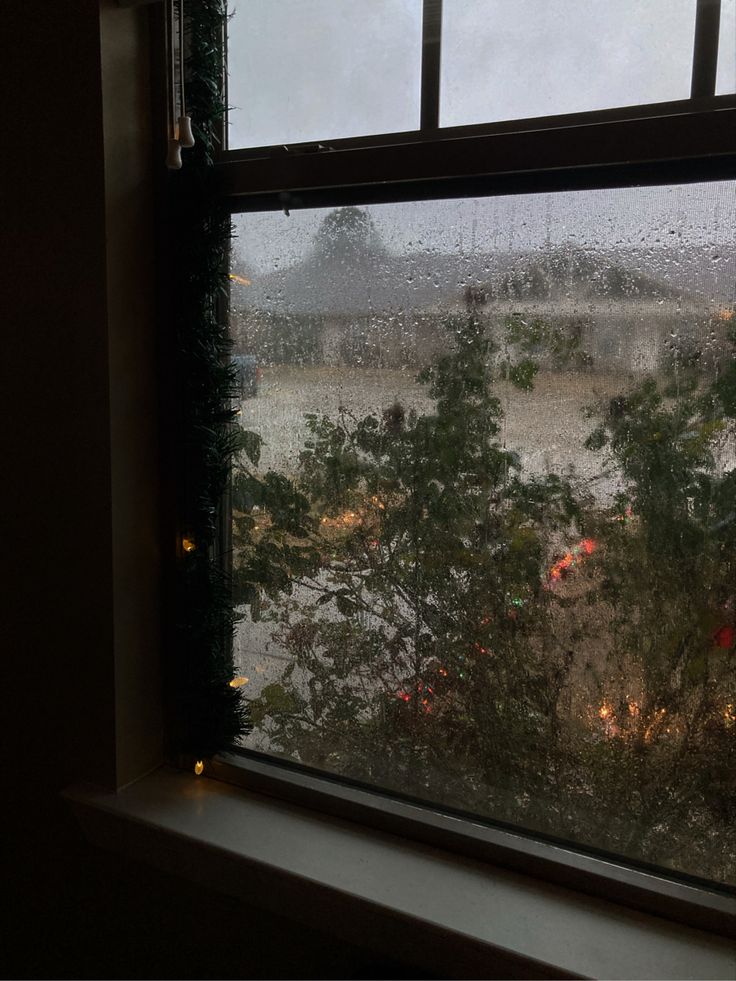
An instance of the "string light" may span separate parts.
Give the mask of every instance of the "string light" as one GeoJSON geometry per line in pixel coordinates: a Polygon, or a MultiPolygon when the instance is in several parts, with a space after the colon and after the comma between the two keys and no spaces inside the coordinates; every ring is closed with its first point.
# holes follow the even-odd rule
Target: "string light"
{"type": "Polygon", "coordinates": [[[712,636],[713,643],[718,647],[722,649],[727,649],[734,645],[736,638],[736,628],[730,625],[723,625],[715,631],[712,636]]]}
{"type": "Polygon", "coordinates": [[[196,550],[196,544],[193,539],[187,537],[183,537],[182,542],[182,547],[185,552],[190,553],[196,550]]]}
{"type": "Polygon", "coordinates": [[[242,676],[235,676],[229,683],[230,688],[239,688],[249,683],[249,678],[242,676]]]}
{"type": "Polygon", "coordinates": [[[594,539],[588,538],[584,538],[561,558],[550,567],[548,574],[548,578],[551,583],[560,581],[567,570],[577,566],[594,552],[597,548],[597,543],[594,539]]]}
{"type": "Polygon", "coordinates": [[[237,283],[241,285],[248,286],[252,285],[251,280],[241,275],[233,273],[229,273],[229,279],[232,281],[237,283]]]}
{"type": "Polygon", "coordinates": [[[340,515],[333,517],[325,516],[321,518],[321,524],[328,527],[351,527],[357,524],[362,524],[362,517],[353,511],[345,511],[340,515]]]}
{"type": "Polygon", "coordinates": [[[194,771],[195,775],[201,775],[204,770],[204,764],[202,760],[196,760],[194,767],[194,771]]]}

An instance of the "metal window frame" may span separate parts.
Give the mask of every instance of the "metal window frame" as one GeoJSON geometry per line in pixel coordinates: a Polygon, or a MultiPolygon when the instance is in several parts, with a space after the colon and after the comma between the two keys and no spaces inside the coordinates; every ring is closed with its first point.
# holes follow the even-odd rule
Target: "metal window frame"
{"type": "Polygon", "coordinates": [[[219,190],[234,212],[320,206],[349,199],[369,203],[423,197],[450,197],[469,194],[499,194],[719,179],[736,175],[736,96],[711,97],[697,108],[689,103],[674,104],[654,115],[642,113],[625,118],[594,113],[560,125],[530,125],[526,128],[509,128],[501,124],[481,133],[427,136],[407,142],[365,144],[348,141],[319,150],[312,145],[274,149],[266,155],[245,157],[228,153],[215,164],[219,190]]]}
{"type": "MultiPolygon", "coordinates": [[[[736,95],[714,96],[720,0],[697,0],[691,99],[674,102],[451,128],[438,127],[442,0],[424,0],[423,30],[421,128],[416,131],[279,147],[248,148],[220,153],[214,164],[219,191],[233,213],[413,200],[664,184],[736,178],[736,95]]],[[[736,890],[562,841],[392,793],[256,752],[237,749],[205,764],[210,776],[288,801],[513,870],[722,935],[736,937],[736,890]]],[[[223,513],[223,542],[226,555],[229,530],[223,513]]]]}
{"type": "MultiPolygon", "coordinates": [[[[430,139],[455,139],[459,137],[543,128],[552,129],[590,120],[601,121],[660,116],[665,114],[709,108],[708,103],[715,98],[720,27],[721,0],[696,0],[690,98],[650,104],[616,107],[610,109],[560,114],[450,127],[440,126],[442,28],[443,24],[443,0],[422,0],[422,22],[420,94],[420,120],[418,128],[408,131],[271,146],[255,146],[233,149],[228,147],[227,120],[222,120],[219,141],[222,148],[218,157],[220,162],[276,155],[282,152],[305,153],[426,141],[430,139]]],[[[223,35],[225,76],[222,83],[228,106],[227,53],[227,24],[223,24],[223,35]]]]}
{"type": "Polygon", "coordinates": [[[691,83],[691,98],[714,95],[716,90],[717,65],[720,27],[721,0],[698,0],[697,4],[694,37],[693,60],[691,83]]]}

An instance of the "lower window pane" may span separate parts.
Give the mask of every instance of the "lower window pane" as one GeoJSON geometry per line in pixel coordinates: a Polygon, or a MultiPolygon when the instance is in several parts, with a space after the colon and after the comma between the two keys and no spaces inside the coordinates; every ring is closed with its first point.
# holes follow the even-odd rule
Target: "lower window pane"
{"type": "Polygon", "coordinates": [[[734,301],[736,185],[723,183],[412,203],[240,216],[232,270],[232,330],[241,386],[240,413],[245,448],[233,471],[233,566],[239,622],[234,652],[255,725],[244,745],[378,786],[712,880],[736,882],[736,318],[734,301]]]}

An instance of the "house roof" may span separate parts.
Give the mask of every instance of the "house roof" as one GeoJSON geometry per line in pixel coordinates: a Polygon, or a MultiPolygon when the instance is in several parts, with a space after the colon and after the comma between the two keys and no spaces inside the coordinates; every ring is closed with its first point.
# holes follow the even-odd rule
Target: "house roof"
{"type": "Polygon", "coordinates": [[[568,307],[584,303],[587,309],[622,301],[657,301],[666,309],[674,303],[700,309],[733,301],[736,257],[728,256],[717,271],[706,255],[693,252],[686,260],[662,253],[564,248],[530,252],[461,255],[427,251],[397,255],[380,247],[340,254],[313,249],[301,262],[253,279],[250,286],[233,285],[234,307],[299,316],[395,315],[403,311],[417,314],[461,308],[468,285],[481,288],[489,300],[511,300],[543,307],[549,302],[568,307]]]}

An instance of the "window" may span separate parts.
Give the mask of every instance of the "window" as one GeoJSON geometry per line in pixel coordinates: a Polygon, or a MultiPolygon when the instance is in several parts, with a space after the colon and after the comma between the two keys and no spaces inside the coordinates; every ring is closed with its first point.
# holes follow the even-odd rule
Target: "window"
{"type": "Polygon", "coordinates": [[[498,122],[564,116],[604,110],[664,112],[673,103],[736,92],[736,0],[620,0],[615,6],[603,0],[519,0],[512,4],[499,0],[331,0],[249,0],[235,8],[228,27],[229,90],[228,147],[233,150],[314,142],[331,143],[351,138],[392,134],[392,141],[408,139],[429,128],[454,129],[498,122]]]}
{"type": "Polygon", "coordinates": [[[362,0],[286,0],[278,3],[260,0],[239,6],[229,24],[229,57],[230,147],[255,146],[323,140],[414,129],[418,128],[422,32],[422,7],[418,0],[378,0],[367,10],[362,0]],[[403,93],[400,99],[392,98],[396,91],[403,93]]]}
{"type": "MultiPolygon", "coordinates": [[[[727,891],[736,884],[734,753],[736,745],[734,452],[736,207],[733,95],[716,95],[730,5],[704,2],[658,6],[590,5],[567,51],[535,17],[535,4],[520,4],[513,25],[503,23],[502,4],[390,3],[367,31],[355,28],[363,6],[315,2],[301,8],[310,25],[331,24],[307,42],[294,4],[243,4],[232,25],[230,55],[230,101],[251,104],[248,122],[232,114],[231,146],[216,166],[238,230],[231,258],[231,323],[235,355],[252,366],[252,385],[240,403],[241,425],[253,435],[232,476],[234,599],[244,616],[236,640],[239,679],[250,700],[254,729],[242,751],[252,764],[283,760],[489,823],[727,891]],[[259,22],[279,39],[287,26],[301,41],[297,58],[269,59],[269,81],[237,19],[256,37],[259,22]],[[386,87],[371,93],[381,112],[365,112],[365,77],[372,71],[386,87]],[[307,114],[298,100],[324,84],[331,95],[307,114]],[[502,63],[483,54],[502,34],[502,63]]],[[[570,21],[578,5],[555,4],[570,21]]]]}
{"type": "Polygon", "coordinates": [[[566,0],[543,3],[526,0],[509,5],[501,0],[444,0],[440,120],[442,125],[459,125],[567,113],[684,99],[690,95],[696,3],[658,0],[644,4],[629,0],[612,5],[600,0],[575,5],[566,0]]]}

